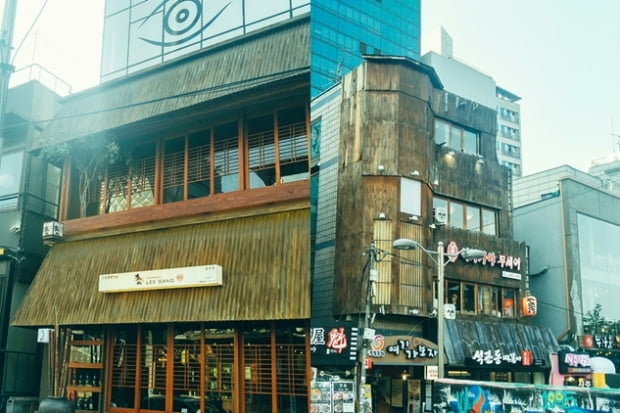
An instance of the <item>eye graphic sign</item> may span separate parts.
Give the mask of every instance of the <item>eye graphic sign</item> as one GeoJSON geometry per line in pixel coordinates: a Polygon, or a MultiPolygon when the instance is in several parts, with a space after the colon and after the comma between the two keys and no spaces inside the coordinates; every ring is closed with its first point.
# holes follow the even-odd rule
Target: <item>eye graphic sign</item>
{"type": "Polygon", "coordinates": [[[209,47],[291,18],[309,13],[311,0],[145,0],[129,6],[124,2],[107,2],[106,9],[102,58],[102,80],[106,80],[124,75],[205,48],[209,47]]]}

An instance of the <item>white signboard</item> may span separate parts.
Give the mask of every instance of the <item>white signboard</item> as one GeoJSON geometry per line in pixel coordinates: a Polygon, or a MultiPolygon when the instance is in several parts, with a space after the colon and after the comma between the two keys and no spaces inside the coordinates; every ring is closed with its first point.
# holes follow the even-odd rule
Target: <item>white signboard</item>
{"type": "Polygon", "coordinates": [[[502,277],[517,280],[521,280],[522,278],[521,274],[507,271],[502,271],[502,277]]]}
{"type": "Polygon", "coordinates": [[[38,331],[37,338],[37,342],[40,343],[49,343],[49,338],[51,329],[47,328],[39,328],[38,331]]]}
{"type": "Polygon", "coordinates": [[[111,274],[103,274],[99,276],[99,292],[107,293],[150,290],[215,286],[222,286],[222,267],[218,265],[204,265],[200,266],[141,271],[111,274]]]}

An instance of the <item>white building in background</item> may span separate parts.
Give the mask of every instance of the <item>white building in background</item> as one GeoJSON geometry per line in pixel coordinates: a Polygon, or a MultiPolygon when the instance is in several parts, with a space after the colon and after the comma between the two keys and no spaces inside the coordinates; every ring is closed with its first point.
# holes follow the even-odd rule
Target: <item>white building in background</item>
{"type": "Polygon", "coordinates": [[[521,98],[515,94],[497,85],[493,77],[471,66],[460,61],[453,56],[453,43],[452,39],[442,26],[434,31],[422,37],[422,55],[421,60],[434,68],[442,82],[445,90],[488,107],[493,108],[497,111],[497,157],[499,163],[510,168],[515,177],[522,177],[521,124],[520,107],[518,102],[521,98]]]}
{"type": "Polygon", "coordinates": [[[614,152],[606,156],[591,160],[588,172],[590,175],[598,177],[603,183],[605,189],[616,193],[620,195],[620,152],[614,151],[614,152]]]}

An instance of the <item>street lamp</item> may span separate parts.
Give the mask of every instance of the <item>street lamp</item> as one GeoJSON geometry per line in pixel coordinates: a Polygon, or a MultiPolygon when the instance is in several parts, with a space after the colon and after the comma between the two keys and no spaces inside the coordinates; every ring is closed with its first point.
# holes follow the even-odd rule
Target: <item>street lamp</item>
{"type": "Polygon", "coordinates": [[[438,323],[437,327],[438,362],[438,378],[443,378],[445,362],[444,357],[444,272],[445,266],[456,259],[459,255],[466,259],[482,258],[485,253],[481,250],[469,248],[464,248],[454,253],[445,253],[444,249],[444,245],[442,241],[438,242],[436,251],[430,250],[423,247],[419,242],[409,239],[404,238],[393,241],[393,248],[401,250],[408,250],[419,249],[426,253],[429,257],[437,266],[437,277],[438,281],[437,294],[438,303],[437,310],[438,323]]]}

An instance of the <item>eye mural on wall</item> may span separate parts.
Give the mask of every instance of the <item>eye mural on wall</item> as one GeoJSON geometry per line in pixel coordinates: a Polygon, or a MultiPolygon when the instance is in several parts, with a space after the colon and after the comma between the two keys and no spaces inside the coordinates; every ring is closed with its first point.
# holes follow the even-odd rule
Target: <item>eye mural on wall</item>
{"type": "Polygon", "coordinates": [[[202,33],[227,9],[231,2],[227,3],[212,16],[206,16],[207,21],[201,27],[200,25],[203,20],[203,7],[202,0],[163,0],[144,20],[142,24],[143,25],[157,14],[163,13],[162,20],[162,27],[164,36],[168,36],[172,38],[166,41],[139,37],[144,41],[151,44],[164,47],[180,45],[189,41],[202,33]]]}

